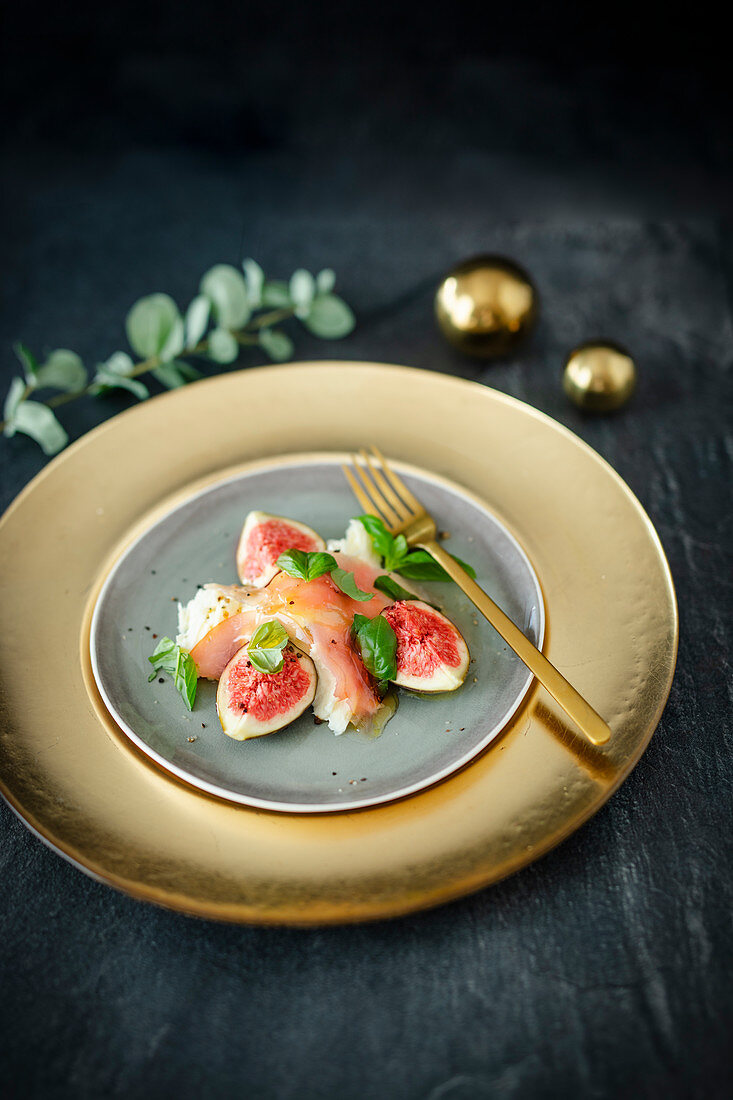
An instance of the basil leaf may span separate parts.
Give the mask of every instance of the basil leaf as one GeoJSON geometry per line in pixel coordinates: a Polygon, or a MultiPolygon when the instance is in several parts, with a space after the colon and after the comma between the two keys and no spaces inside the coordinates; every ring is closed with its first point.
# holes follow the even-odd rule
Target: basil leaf
{"type": "Polygon", "coordinates": [[[404,535],[400,534],[395,537],[389,552],[385,555],[384,562],[385,568],[389,570],[396,570],[401,563],[409,553],[407,541],[404,535]]]}
{"type": "MultiPolygon", "coordinates": [[[[450,581],[451,579],[445,570],[432,557],[428,552],[421,550],[416,550],[410,552],[398,565],[394,567],[395,571],[408,578],[421,581],[450,581]]],[[[458,558],[451,555],[465,570],[469,576],[475,579],[476,571],[472,566],[458,558]]]]}
{"type": "Polygon", "coordinates": [[[307,552],[293,549],[282,552],[276,563],[280,569],[292,576],[308,581],[312,581],[336,568],[335,558],[330,554],[323,552],[307,552]]]}
{"type": "Polygon", "coordinates": [[[397,676],[396,662],[397,640],[394,630],[383,616],[379,615],[360,626],[356,633],[356,642],[366,669],[380,681],[393,679],[397,676]]]}
{"type": "Polygon", "coordinates": [[[336,566],[330,571],[332,579],[339,589],[352,599],[362,602],[368,601],[373,598],[373,593],[363,591],[357,585],[353,573],[336,566]]]}
{"type": "Polygon", "coordinates": [[[371,621],[368,616],[366,616],[356,613],[353,619],[351,631],[352,635],[357,635],[360,630],[371,621]]]}
{"type": "Polygon", "coordinates": [[[392,535],[388,532],[382,520],[374,515],[366,514],[361,516],[357,517],[369,534],[373,548],[376,554],[383,558],[389,555],[391,552],[394,539],[392,535]]]}
{"type": "Polygon", "coordinates": [[[174,641],[167,637],[163,637],[158,644],[150,657],[148,658],[149,662],[157,668],[161,667],[163,662],[174,652],[177,647],[174,641]]]}
{"type": "Polygon", "coordinates": [[[250,641],[247,652],[252,665],[261,673],[272,674],[280,672],[284,664],[284,660],[282,651],[289,642],[288,634],[276,619],[262,624],[255,632],[250,641]]]}
{"type": "Polygon", "coordinates": [[[175,684],[185,703],[188,710],[192,711],[196,696],[198,675],[194,661],[189,654],[179,649],[179,660],[174,679],[175,684]]]}
{"type": "Polygon", "coordinates": [[[307,571],[306,580],[309,581],[316,579],[326,573],[332,573],[336,568],[336,563],[335,559],[331,554],[323,552],[312,552],[307,554],[307,571]]]}
{"type": "Polygon", "coordinates": [[[277,648],[282,649],[288,642],[288,634],[282,626],[277,620],[272,620],[264,623],[256,630],[249,643],[249,647],[267,649],[277,648]]]}
{"type": "Polygon", "coordinates": [[[164,672],[172,676],[175,686],[183,698],[188,710],[192,710],[196,695],[198,675],[195,663],[188,652],[183,651],[171,638],[163,637],[148,660],[154,667],[153,673],[148,677],[148,682],[152,682],[158,672],[164,672]]]}
{"type": "Polygon", "coordinates": [[[248,648],[248,655],[251,662],[257,671],[267,674],[277,674],[282,670],[284,663],[283,655],[281,650],[276,648],[272,649],[248,648]]]}
{"type": "Polygon", "coordinates": [[[418,596],[404,588],[396,581],[392,578],[386,575],[381,575],[374,580],[374,587],[394,600],[419,600],[418,596]]]}
{"type": "Polygon", "coordinates": [[[280,554],[276,563],[279,569],[294,577],[307,580],[308,558],[307,552],[302,551],[295,549],[287,550],[280,554]]]}

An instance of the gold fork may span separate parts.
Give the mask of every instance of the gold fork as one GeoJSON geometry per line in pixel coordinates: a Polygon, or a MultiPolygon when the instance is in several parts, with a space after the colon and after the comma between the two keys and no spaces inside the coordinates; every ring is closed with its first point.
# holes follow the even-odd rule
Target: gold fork
{"type": "Polygon", "coordinates": [[[409,546],[425,549],[441,565],[583,733],[592,744],[599,745],[608,741],[611,731],[603,719],[533,644],[490,597],[436,541],[437,529],[434,521],[396,473],[390,467],[378,449],[373,445],[370,456],[363,448],[360,452],[363,466],[353,454],[353,471],[345,464],[342,469],[354,493],[365,512],[375,514],[381,518],[392,535],[403,534],[409,546]]]}

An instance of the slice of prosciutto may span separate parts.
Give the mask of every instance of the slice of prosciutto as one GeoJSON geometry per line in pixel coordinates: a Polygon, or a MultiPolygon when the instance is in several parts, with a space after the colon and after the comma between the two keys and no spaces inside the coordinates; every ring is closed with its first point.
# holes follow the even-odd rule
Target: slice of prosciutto
{"type": "Polygon", "coordinates": [[[274,619],[281,623],[295,645],[312,659],[318,675],[318,685],[313,704],[316,717],[327,722],[334,733],[343,733],[349,725],[366,725],[382,706],[374,678],[366,671],[352,640],[351,629],[355,613],[373,618],[393,602],[374,587],[374,581],[383,571],[361,560],[337,551],[334,555],[340,567],[353,573],[359,589],[374,593],[369,601],[355,601],[339,590],[328,574],[307,583],[282,572],[276,574],[267,587],[254,591],[236,586],[207,585],[181,613],[181,631],[177,642],[190,653],[202,678],[218,679],[233,656],[247,642],[261,623],[274,619]]]}

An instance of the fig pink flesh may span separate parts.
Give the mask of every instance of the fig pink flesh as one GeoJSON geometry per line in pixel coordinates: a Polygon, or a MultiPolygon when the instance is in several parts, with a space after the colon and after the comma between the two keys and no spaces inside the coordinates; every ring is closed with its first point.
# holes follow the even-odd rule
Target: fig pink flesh
{"type": "MultiPolygon", "coordinates": [[[[231,616],[210,630],[191,652],[200,676],[218,680],[234,655],[247,641],[261,622],[276,617],[314,661],[316,666],[327,669],[335,681],[334,695],[337,700],[347,700],[356,718],[365,718],[376,712],[380,703],[372,676],[368,674],[354,648],[350,634],[354,614],[359,613],[372,617],[380,613],[390,602],[384,594],[376,592],[371,600],[362,602],[351,599],[339,590],[327,574],[308,583],[282,572],[276,575],[267,588],[249,596],[247,610],[231,616]]],[[[337,553],[339,565],[354,572],[358,587],[370,591],[374,579],[381,572],[337,553]]]]}
{"type": "Polygon", "coordinates": [[[311,686],[311,679],[300,663],[295,653],[291,650],[284,653],[283,668],[278,675],[263,674],[255,669],[247,659],[235,661],[226,674],[224,687],[227,693],[228,707],[250,714],[258,721],[264,723],[291,710],[308,692],[311,686]]]}
{"type": "Polygon", "coordinates": [[[457,630],[440,615],[422,607],[416,607],[409,601],[400,601],[385,610],[384,617],[391,625],[397,637],[397,671],[413,677],[429,678],[439,666],[459,667],[462,657],[457,641],[457,630]]]}
{"type": "Polygon", "coordinates": [[[280,554],[289,549],[308,551],[318,550],[319,545],[311,536],[301,530],[282,521],[272,519],[256,524],[250,532],[244,551],[240,556],[241,579],[253,579],[261,575],[267,567],[275,564],[280,554]]]}

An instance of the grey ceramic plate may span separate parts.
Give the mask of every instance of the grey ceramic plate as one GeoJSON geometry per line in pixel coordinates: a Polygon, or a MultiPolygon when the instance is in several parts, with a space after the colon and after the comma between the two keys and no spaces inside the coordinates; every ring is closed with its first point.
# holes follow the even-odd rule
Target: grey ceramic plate
{"type": "MultiPolygon", "coordinates": [[[[337,738],[325,725],[316,725],[311,710],[282,732],[240,743],[223,735],[215,710],[215,685],[201,680],[194,710],[190,714],[169,679],[147,683],[155,635],[176,635],[176,601],[186,602],[204,582],[237,583],[233,554],[245,515],[255,508],[307,522],[326,538],[341,536],[350,517],[360,513],[340,469],[341,457],[311,459],[295,456],[231,476],[191,497],[145,531],[115,564],[99,595],[91,626],[91,660],[97,684],[111,715],[134,743],[156,762],[194,786],[228,800],[279,811],[320,812],[354,809],[389,801],[420,790],[452,774],[482,751],[499,733],[523,701],[533,676],[453,584],[422,585],[462,631],[473,657],[465,684],[455,692],[426,698],[401,692],[398,711],[377,739],[350,730],[337,738]]],[[[545,614],[539,582],[525,554],[511,534],[481,502],[453,484],[422,471],[395,464],[411,489],[436,519],[439,530],[451,531],[450,550],[476,567],[479,582],[539,647],[544,637],[545,614]]]]}

